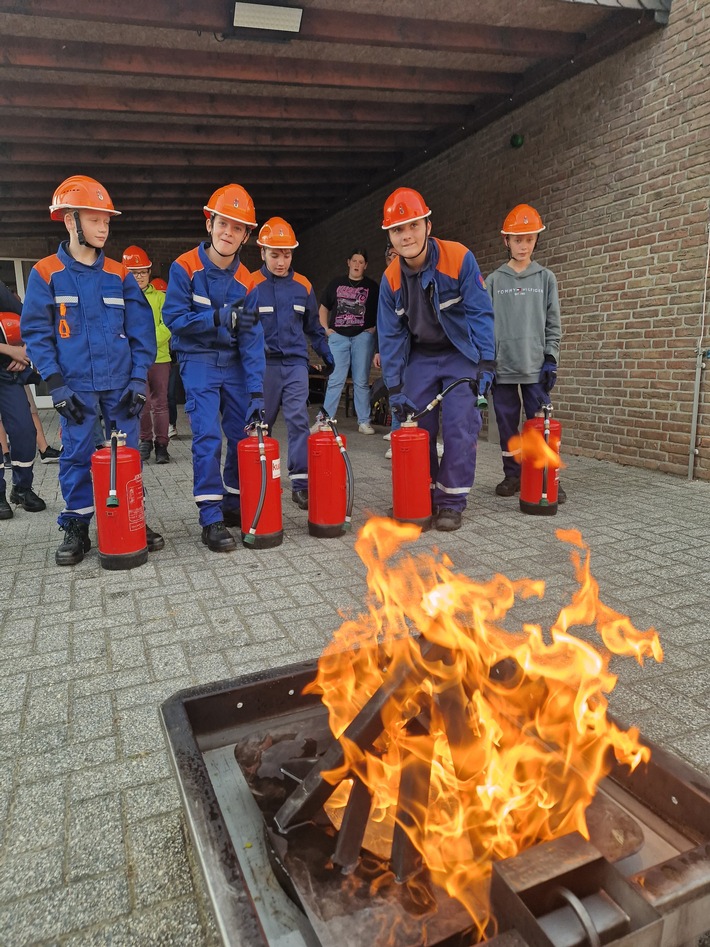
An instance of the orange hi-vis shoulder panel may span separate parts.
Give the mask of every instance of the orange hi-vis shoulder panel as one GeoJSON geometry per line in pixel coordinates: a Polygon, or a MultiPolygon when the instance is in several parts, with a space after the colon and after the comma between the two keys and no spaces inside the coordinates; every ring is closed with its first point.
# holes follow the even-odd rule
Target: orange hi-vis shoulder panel
{"type": "Polygon", "coordinates": [[[123,281],[130,271],[121,263],[107,257],[104,257],[103,271],[118,276],[123,281]]]}
{"type": "Polygon", "coordinates": [[[34,268],[46,283],[49,284],[54,273],[60,272],[65,268],[64,265],[56,254],[55,254],[39,261],[34,268]]]}
{"type": "Polygon", "coordinates": [[[312,289],[312,285],[308,279],[300,273],[294,272],[293,277],[294,281],[300,283],[305,289],[309,295],[312,289]]]}
{"type": "Polygon", "coordinates": [[[266,277],[260,270],[251,273],[252,288],[258,287],[261,283],[266,281],[266,277]]]}
{"type": "Polygon", "coordinates": [[[240,263],[240,264],[234,274],[235,281],[240,282],[245,288],[247,292],[251,291],[254,286],[254,281],[253,276],[244,264],[240,263]]]}
{"type": "Polygon", "coordinates": [[[183,268],[187,273],[191,281],[194,273],[203,270],[203,264],[199,256],[199,251],[197,247],[179,256],[175,262],[183,268]]]}
{"type": "Polygon", "coordinates": [[[466,246],[456,242],[440,240],[438,238],[434,238],[439,250],[439,259],[436,269],[452,279],[458,279],[463,261],[468,249],[466,246]]]}
{"type": "Polygon", "coordinates": [[[389,264],[385,271],[384,275],[388,282],[393,293],[398,291],[401,286],[401,266],[400,259],[397,257],[389,264]]]}

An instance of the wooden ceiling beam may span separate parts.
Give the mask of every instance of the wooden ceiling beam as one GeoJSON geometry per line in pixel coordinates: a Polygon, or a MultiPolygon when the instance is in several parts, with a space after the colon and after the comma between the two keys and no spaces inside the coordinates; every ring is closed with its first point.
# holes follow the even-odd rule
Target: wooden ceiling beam
{"type": "Polygon", "coordinates": [[[52,189],[67,176],[78,173],[87,173],[100,179],[102,184],[111,191],[123,192],[133,186],[159,184],[168,185],[180,190],[185,184],[193,185],[202,183],[207,189],[213,189],[236,178],[247,190],[260,185],[271,185],[275,181],[297,183],[342,183],[366,181],[371,177],[365,170],[355,174],[352,168],[345,167],[327,168],[292,168],[282,178],[275,177],[273,169],[241,167],[237,163],[230,173],[218,169],[186,168],[132,168],[128,174],[117,165],[100,165],[92,169],[78,167],[75,161],[67,164],[27,166],[0,164],[0,182],[32,184],[47,182],[52,189]]]}
{"type": "MultiPolygon", "coordinates": [[[[76,142],[99,144],[106,143],[118,147],[129,147],[136,143],[175,145],[228,146],[243,146],[245,138],[244,128],[227,124],[212,125],[187,122],[120,121],[122,122],[95,120],[87,115],[81,120],[34,118],[25,111],[6,109],[2,123],[2,140],[9,142],[61,143],[76,142]]],[[[275,149],[310,147],[326,150],[346,150],[350,153],[365,150],[397,150],[425,147],[427,139],[426,134],[405,131],[373,130],[357,130],[329,128],[310,128],[305,131],[288,128],[264,128],[257,126],[249,128],[249,146],[275,149]]]]}
{"type": "MultiPolygon", "coordinates": [[[[533,28],[497,26],[472,22],[457,22],[360,13],[353,14],[314,8],[304,9],[300,32],[289,39],[293,45],[301,41],[357,45],[518,56],[565,58],[572,56],[583,34],[533,28]]],[[[175,29],[212,33],[223,36],[232,30],[230,12],[234,5],[221,0],[203,0],[199,3],[185,3],[180,0],[124,0],[118,5],[112,0],[93,0],[89,5],[82,0],[0,0],[0,12],[30,16],[77,19],[83,21],[133,24],[152,28],[175,29]]],[[[251,34],[247,29],[239,37],[242,41],[251,34]]],[[[638,11],[627,11],[632,15],[638,11]]]]}
{"type": "Polygon", "coordinates": [[[263,84],[327,87],[356,90],[362,89],[409,92],[414,88],[436,93],[476,95],[489,93],[508,94],[513,90],[517,76],[505,73],[398,66],[377,69],[368,63],[348,63],[344,70],[342,62],[245,55],[242,46],[221,44],[213,53],[191,50],[174,50],[158,47],[115,45],[37,38],[15,37],[3,48],[3,64],[7,66],[84,73],[214,80],[217,75],[220,82],[256,82],[263,84]]]}
{"type": "MultiPolygon", "coordinates": [[[[9,81],[4,79],[0,70],[0,108],[46,109],[49,103],[74,112],[80,111],[188,115],[198,119],[202,116],[222,116],[235,123],[244,119],[302,122],[313,122],[321,126],[332,122],[351,127],[359,124],[370,125],[439,126],[459,123],[466,110],[459,106],[385,101],[377,102],[354,100],[248,96],[107,86],[9,81]]],[[[303,128],[304,144],[307,144],[307,128],[303,128]]]]}

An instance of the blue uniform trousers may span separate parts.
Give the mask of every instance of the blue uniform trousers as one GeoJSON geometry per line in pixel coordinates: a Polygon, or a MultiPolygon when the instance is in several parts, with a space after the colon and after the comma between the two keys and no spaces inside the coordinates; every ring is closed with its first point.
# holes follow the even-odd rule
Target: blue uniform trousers
{"type": "Polygon", "coordinates": [[[496,383],[493,395],[493,400],[502,453],[504,476],[518,479],[521,474],[521,466],[518,456],[509,450],[508,445],[511,438],[519,433],[520,425],[521,407],[524,407],[526,419],[531,419],[539,410],[541,405],[549,403],[549,395],[540,383],[526,384],[504,384],[496,383]]]}
{"type": "MultiPolygon", "coordinates": [[[[482,424],[480,411],[476,406],[476,400],[469,385],[462,383],[448,394],[439,408],[424,415],[417,423],[429,432],[430,470],[433,487],[432,503],[436,509],[446,508],[461,512],[465,509],[468,495],[474,483],[478,437],[482,424]],[[444,451],[442,459],[437,457],[436,443],[441,422],[444,451]]],[[[439,353],[425,353],[414,348],[411,352],[404,374],[403,394],[420,410],[452,382],[462,377],[477,377],[478,366],[455,349],[439,353]]]]}
{"type": "Polygon", "coordinates": [[[267,358],[264,380],[265,413],[270,432],[282,406],[287,431],[288,445],[288,471],[292,490],[307,490],[308,486],[307,464],[308,458],[309,417],[307,408],[308,390],[308,364],[299,358],[271,359],[267,358]]]}
{"type": "MultiPolygon", "coordinates": [[[[13,483],[21,490],[31,488],[33,481],[33,465],[36,453],[36,433],[27,397],[23,386],[17,383],[10,373],[0,368],[0,416],[9,439],[12,464],[11,478],[13,483]]],[[[0,493],[5,492],[5,468],[0,455],[0,493]]]]}
{"type": "Polygon", "coordinates": [[[105,391],[75,391],[84,406],[84,420],[80,423],[61,418],[61,430],[63,450],[59,460],[59,481],[66,508],[58,516],[59,527],[64,527],[69,519],[76,519],[89,523],[94,513],[94,500],[91,473],[91,458],[96,446],[97,430],[100,414],[103,418],[105,431],[110,430],[111,422],[115,421],[117,429],[126,434],[126,446],[133,448],[138,448],[139,418],[128,416],[126,407],[118,404],[124,389],[105,391]]]}
{"type": "Polygon", "coordinates": [[[237,463],[237,444],[245,435],[245,418],[248,401],[244,372],[241,363],[234,357],[222,364],[222,354],[187,354],[180,352],[178,356],[180,371],[186,395],[185,411],[189,418],[192,431],[193,495],[199,510],[199,523],[204,527],[222,520],[225,511],[239,510],[239,483],[237,463]],[[222,474],[221,463],[223,432],[227,440],[227,453],[222,474]]]}

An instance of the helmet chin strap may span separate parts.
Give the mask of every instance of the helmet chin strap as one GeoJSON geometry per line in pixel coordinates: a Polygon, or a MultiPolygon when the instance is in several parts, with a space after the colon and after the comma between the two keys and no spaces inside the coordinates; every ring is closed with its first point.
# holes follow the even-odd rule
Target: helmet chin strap
{"type": "Polygon", "coordinates": [[[75,224],[77,238],[80,245],[88,247],[95,250],[100,251],[102,247],[97,247],[89,243],[86,239],[81,225],[79,211],[74,209],[73,216],[75,224]]]}
{"type": "MultiPolygon", "coordinates": [[[[427,249],[429,236],[429,229],[426,225],[430,222],[425,217],[425,235],[424,240],[421,246],[413,258],[416,259],[420,255],[427,249]]],[[[406,261],[406,257],[402,257],[406,261]]]]}

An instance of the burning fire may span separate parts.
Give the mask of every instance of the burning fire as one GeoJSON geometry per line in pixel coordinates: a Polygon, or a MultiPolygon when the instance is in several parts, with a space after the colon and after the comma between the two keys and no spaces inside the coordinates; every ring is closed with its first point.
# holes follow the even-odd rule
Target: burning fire
{"type": "Polygon", "coordinates": [[[608,669],[611,654],[633,657],[642,665],[645,657],[664,658],[656,631],[637,631],[629,619],[603,604],[589,566],[589,550],[578,531],[557,531],[558,539],[572,546],[571,557],[579,587],[545,636],[541,627],[531,623],[511,632],[501,624],[516,601],[544,597],[544,581],[528,579],[513,581],[499,574],[483,584],[456,573],[446,555],[399,555],[403,544],[417,539],[419,528],[373,517],[362,530],[355,546],[367,568],[370,597],[366,613],[344,622],[320,658],[317,677],[308,690],[322,695],[332,731],[338,738],[381,686],[392,691],[381,712],[383,731],[373,744],[363,748],[343,737],[345,765],[323,775],[337,787],[327,808],[337,826],[355,775],[368,787],[372,800],[366,847],[390,845],[395,820],[404,828],[431,873],[432,880],[467,907],[482,937],[488,920],[486,886],[492,861],[512,856],[529,846],[576,830],[588,839],[585,812],[610,764],[609,752],[633,769],[651,756],[634,727],[624,732],[607,718],[608,697],[617,679],[608,669]],[[569,633],[574,626],[594,626],[604,647],[599,649],[569,633]],[[403,771],[413,778],[418,789],[397,802],[403,771]]]}

